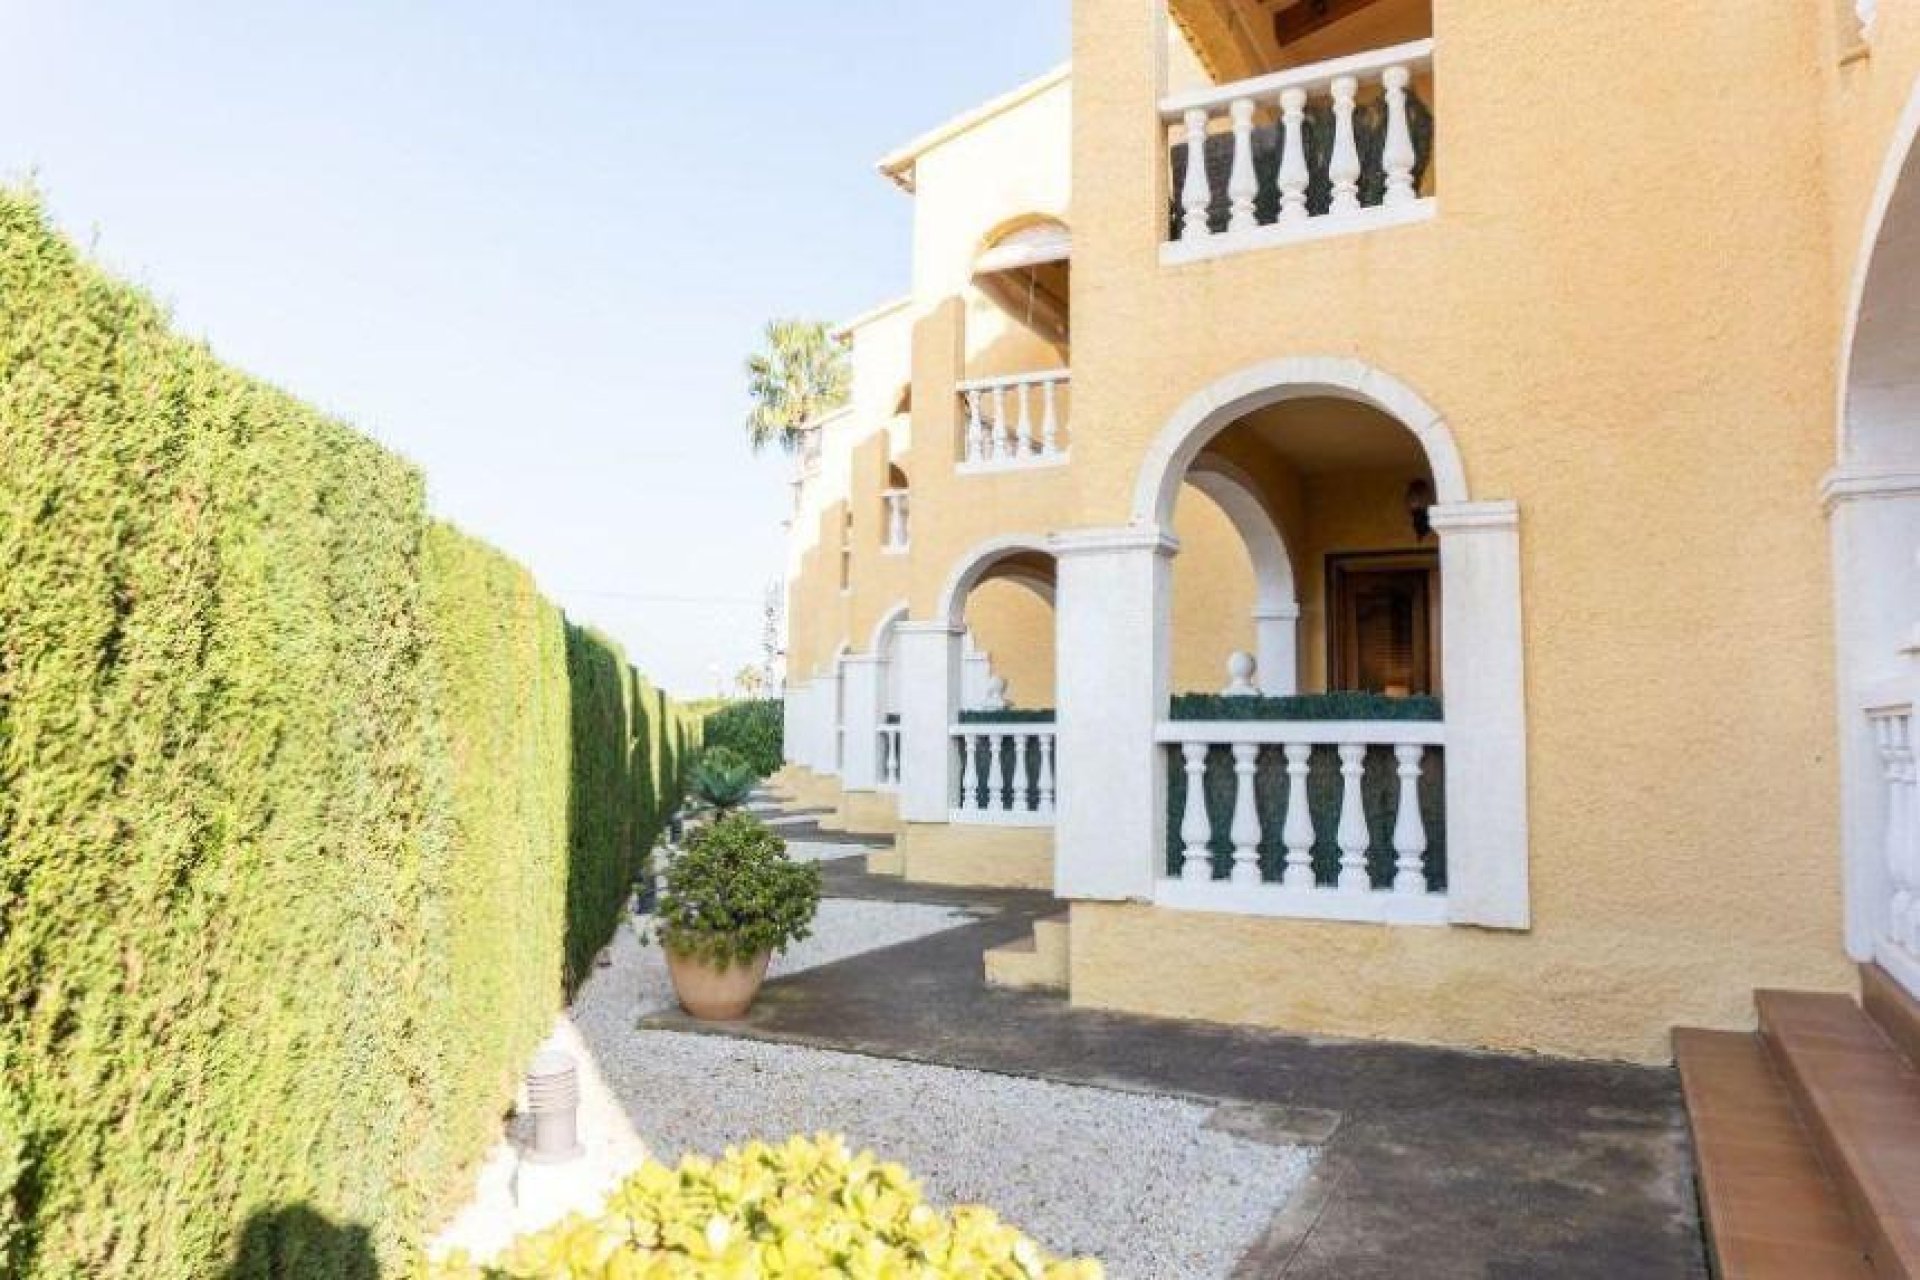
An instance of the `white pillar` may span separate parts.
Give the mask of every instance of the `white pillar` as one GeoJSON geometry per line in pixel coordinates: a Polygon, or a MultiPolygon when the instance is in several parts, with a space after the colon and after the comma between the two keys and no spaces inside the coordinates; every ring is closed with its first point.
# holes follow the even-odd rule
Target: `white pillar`
{"type": "Polygon", "coordinates": [[[1518,509],[1513,502],[1444,503],[1431,509],[1430,520],[1440,539],[1444,685],[1449,919],[1454,923],[1513,929],[1530,928],[1524,671],[1518,509]]]}
{"type": "Polygon", "coordinates": [[[803,766],[807,765],[807,730],[805,712],[809,695],[806,684],[788,683],[783,695],[782,750],[785,763],[803,766]]]}
{"type": "Polygon", "coordinates": [[[958,793],[948,731],[958,718],[963,629],[945,621],[896,623],[893,660],[900,665],[901,773],[898,810],[904,822],[947,822],[958,793]]]}
{"type": "Polygon", "coordinates": [[[984,709],[989,699],[989,691],[993,673],[990,655],[974,648],[970,632],[965,638],[963,657],[963,671],[961,701],[962,708],[968,710],[984,709]]]}
{"type": "Polygon", "coordinates": [[[1885,791],[1878,749],[1860,701],[1866,688],[1906,673],[1901,654],[1920,615],[1920,574],[1914,559],[1920,548],[1920,466],[1909,470],[1852,468],[1836,471],[1824,482],[1834,573],[1842,827],[1846,897],[1846,940],[1849,956],[1862,963],[1872,958],[1889,899],[1891,879],[1883,858],[1885,791]]]}
{"type": "Polygon", "coordinates": [[[1058,566],[1057,619],[1057,711],[1056,892],[1060,897],[1118,900],[1151,898],[1154,881],[1165,873],[1166,763],[1152,736],[1167,707],[1169,687],[1171,559],[1179,543],[1156,525],[1074,531],[1052,539],[1058,566]]]}
{"type": "Polygon", "coordinates": [[[875,791],[881,782],[878,737],[883,717],[885,661],[879,654],[850,655],[844,660],[842,670],[846,736],[842,764],[842,784],[847,791],[875,791]]]}
{"type": "Polygon", "coordinates": [[[1297,604],[1256,607],[1253,616],[1258,680],[1262,693],[1268,696],[1289,696],[1298,692],[1298,635],[1301,610],[1297,604]]]}
{"type": "Polygon", "coordinates": [[[834,759],[833,724],[840,695],[840,680],[837,672],[833,675],[816,674],[807,684],[807,767],[818,774],[831,775],[837,771],[834,759]]]}

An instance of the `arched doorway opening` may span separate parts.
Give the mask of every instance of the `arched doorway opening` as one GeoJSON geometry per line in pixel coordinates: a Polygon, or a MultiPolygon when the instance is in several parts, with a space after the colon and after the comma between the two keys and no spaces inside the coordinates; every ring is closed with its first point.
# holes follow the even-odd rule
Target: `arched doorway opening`
{"type": "Polygon", "coordinates": [[[1825,485],[1834,558],[1848,948],[1854,960],[1877,962],[1913,993],[1920,996],[1920,811],[1915,808],[1915,707],[1920,701],[1920,146],[1920,89],[1915,90],[1886,162],[1863,243],[1842,359],[1837,467],[1825,485]]]}
{"type": "MultiPolygon", "coordinates": [[[[1357,360],[1312,357],[1268,361],[1217,380],[1177,408],[1141,460],[1129,527],[1066,532],[1053,541],[1061,566],[1060,756],[1072,766],[1060,798],[1057,889],[1068,897],[1148,899],[1184,909],[1403,923],[1529,928],[1524,671],[1517,506],[1509,501],[1470,501],[1462,460],[1441,414],[1405,384],[1357,360]],[[1277,538],[1293,568],[1297,686],[1328,698],[1300,720],[1295,698],[1263,698],[1249,663],[1234,686],[1176,707],[1176,523],[1183,492],[1197,476],[1269,549],[1277,538]],[[1425,558],[1389,568],[1405,581],[1350,584],[1328,556],[1352,551],[1425,558]],[[1331,809],[1311,803],[1318,768],[1337,789],[1331,809]],[[1336,605],[1367,651],[1334,625],[1336,605]],[[1215,776],[1232,785],[1216,802],[1207,792],[1215,776]],[[1429,777],[1444,759],[1439,795],[1429,777]]],[[[1284,606],[1284,571],[1269,550],[1265,602],[1284,606]]]]}
{"type": "Polygon", "coordinates": [[[979,548],[952,578],[942,596],[940,612],[949,627],[969,641],[950,650],[964,664],[983,656],[984,687],[967,691],[964,673],[955,682],[962,690],[959,712],[948,728],[949,822],[1039,826],[1051,824],[1055,806],[1056,761],[1054,694],[1056,666],[1054,613],[1058,573],[1053,557],[1040,539],[1014,538],[979,548]]]}

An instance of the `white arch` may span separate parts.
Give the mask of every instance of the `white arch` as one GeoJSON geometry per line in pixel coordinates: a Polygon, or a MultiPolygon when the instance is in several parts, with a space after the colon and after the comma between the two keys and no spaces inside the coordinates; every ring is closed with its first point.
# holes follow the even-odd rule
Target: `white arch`
{"type": "Polygon", "coordinates": [[[1468,502],[1464,464],[1441,414],[1403,383],[1364,362],[1348,358],[1296,357],[1265,361],[1224,377],[1194,395],[1176,410],[1149,449],[1139,471],[1133,503],[1135,523],[1169,528],[1177,493],[1192,464],[1209,441],[1236,420],[1267,406],[1292,400],[1323,397],[1360,401],[1383,411],[1413,433],[1427,456],[1440,505],[1468,502]]]}
{"type": "Polygon", "coordinates": [[[1885,847],[1889,803],[1879,746],[1863,709],[1867,702],[1910,682],[1912,667],[1904,652],[1920,614],[1920,573],[1916,573],[1915,551],[1920,548],[1920,300],[1920,84],[1918,79],[1894,128],[1861,233],[1838,356],[1835,449],[1837,466],[1823,484],[1833,562],[1846,944],[1855,961],[1880,961],[1893,971],[1920,963],[1889,928],[1895,889],[1885,847]]]}
{"type": "Polygon", "coordinates": [[[901,601],[883,614],[873,630],[867,651],[870,655],[881,656],[891,640],[891,631],[899,623],[906,620],[909,615],[909,606],[905,601],[901,601]]]}
{"type": "Polygon", "coordinates": [[[1882,459],[1858,457],[1864,450],[1856,426],[1856,380],[1860,371],[1863,319],[1873,302],[1877,266],[1882,281],[1895,264],[1886,263],[1883,253],[1890,230],[1897,235],[1903,229],[1917,241],[1920,236],[1920,190],[1920,146],[1920,83],[1918,79],[1897,122],[1866,217],[1851,282],[1838,359],[1836,459],[1843,468],[1850,462],[1876,463],[1882,459]],[[1906,226],[1888,227],[1903,188],[1909,189],[1905,204],[1914,208],[1902,221],[1906,226]]]}
{"type": "Polygon", "coordinates": [[[1226,459],[1215,456],[1193,464],[1184,480],[1209,498],[1222,510],[1241,538],[1250,556],[1256,583],[1255,610],[1264,611],[1298,606],[1294,567],[1280,526],[1259,496],[1257,482],[1241,468],[1226,459]]]}
{"type": "MultiPolygon", "coordinates": [[[[1024,553],[1037,553],[1052,561],[1053,553],[1046,538],[1036,535],[1015,534],[993,538],[977,545],[963,557],[944,585],[938,600],[936,616],[957,628],[964,625],[965,605],[968,595],[995,565],[1012,556],[1024,553]]],[[[1006,576],[1040,593],[1052,603],[1052,584],[1029,573],[1011,573],[1006,576]]]]}

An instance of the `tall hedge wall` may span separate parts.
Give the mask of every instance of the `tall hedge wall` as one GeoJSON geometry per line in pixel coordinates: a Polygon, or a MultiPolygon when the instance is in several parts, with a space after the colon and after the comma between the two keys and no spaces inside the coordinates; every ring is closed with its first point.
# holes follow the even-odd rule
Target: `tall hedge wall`
{"type": "Polygon", "coordinates": [[[356,1277],[395,1268],[493,1139],[515,1075],[575,976],[617,923],[619,891],[679,787],[676,749],[696,729],[658,700],[644,717],[619,650],[568,626],[512,562],[426,517],[418,473],[366,439],[171,335],[154,305],[90,267],[48,227],[33,197],[0,189],[0,1102],[0,1274],[30,1278],[356,1277]]]}
{"type": "Polygon", "coordinates": [[[712,745],[723,745],[739,753],[764,778],[780,769],[784,759],[784,709],[781,699],[746,699],[727,703],[709,712],[703,720],[704,741],[712,745]]]}

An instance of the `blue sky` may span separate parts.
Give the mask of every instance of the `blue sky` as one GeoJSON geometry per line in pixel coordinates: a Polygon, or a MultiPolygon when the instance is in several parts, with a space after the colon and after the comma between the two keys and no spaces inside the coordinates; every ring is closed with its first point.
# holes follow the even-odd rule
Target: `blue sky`
{"type": "Polygon", "coordinates": [[[0,177],[35,177],[61,226],[169,305],[181,330],[208,339],[223,357],[356,424],[425,468],[436,509],[533,566],[551,596],[624,640],[637,663],[678,693],[697,694],[758,656],[760,596],[781,569],[786,461],[744,449],[741,362],[766,318],[789,313],[843,319],[905,291],[911,203],[872,172],[878,156],[948,116],[1053,66],[1068,55],[1067,0],[814,0],[810,3],[293,3],[288,0],[0,0],[0,177]]]}

